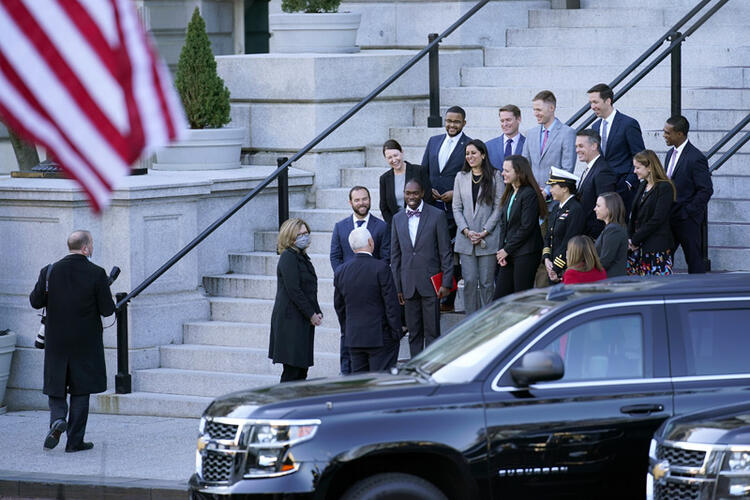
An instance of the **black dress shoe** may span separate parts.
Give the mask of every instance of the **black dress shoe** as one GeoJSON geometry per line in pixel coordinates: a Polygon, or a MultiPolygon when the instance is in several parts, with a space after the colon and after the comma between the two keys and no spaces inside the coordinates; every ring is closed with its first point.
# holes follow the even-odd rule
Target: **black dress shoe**
{"type": "Polygon", "coordinates": [[[78,445],[74,446],[66,446],[66,452],[75,452],[89,450],[93,448],[94,444],[90,442],[82,442],[78,445]]]}
{"type": "Polygon", "coordinates": [[[45,439],[44,444],[44,449],[52,449],[56,447],[59,441],[60,435],[67,430],[67,422],[63,419],[57,419],[51,424],[50,429],[45,439]]]}

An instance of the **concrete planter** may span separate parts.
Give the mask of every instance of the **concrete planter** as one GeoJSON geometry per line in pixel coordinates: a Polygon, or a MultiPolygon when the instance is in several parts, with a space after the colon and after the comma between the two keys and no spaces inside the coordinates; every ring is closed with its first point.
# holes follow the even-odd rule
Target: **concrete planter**
{"type": "Polygon", "coordinates": [[[4,335],[0,335],[0,414],[4,414],[6,411],[4,404],[6,388],[9,377],[12,357],[16,344],[16,334],[11,331],[4,335]]]}
{"type": "Polygon", "coordinates": [[[271,33],[270,48],[270,53],[353,53],[358,52],[359,48],[356,44],[357,31],[362,17],[359,13],[344,13],[285,13],[269,15],[269,29],[271,33]]]}
{"type": "Polygon", "coordinates": [[[215,170],[240,168],[241,147],[245,132],[244,128],[236,128],[228,127],[216,129],[189,129],[184,140],[161,149],[156,152],[156,160],[151,167],[157,170],[215,170]]]}

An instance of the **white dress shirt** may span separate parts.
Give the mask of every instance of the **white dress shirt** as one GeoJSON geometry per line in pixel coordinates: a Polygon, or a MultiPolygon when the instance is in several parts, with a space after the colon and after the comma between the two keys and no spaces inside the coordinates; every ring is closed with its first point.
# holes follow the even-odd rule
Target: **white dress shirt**
{"type": "Polygon", "coordinates": [[[597,155],[594,159],[587,163],[587,165],[580,176],[579,175],[580,179],[578,183],[578,187],[582,186],[585,178],[597,160],[601,155],[597,155]]]}
{"type": "Polygon", "coordinates": [[[364,219],[359,219],[356,214],[353,213],[352,217],[353,221],[353,224],[355,229],[358,227],[357,222],[358,221],[364,220],[364,223],[359,227],[364,227],[366,228],[369,222],[370,215],[369,211],[368,213],[364,219]]]}
{"type": "Polygon", "coordinates": [[[600,126],[599,133],[602,138],[602,143],[604,143],[604,149],[606,152],[607,144],[611,131],[614,118],[618,110],[614,109],[613,110],[608,117],[601,120],[600,126]],[[603,137],[603,126],[606,121],[607,127],[607,136],[605,141],[603,137]]]}
{"type": "Polygon", "coordinates": [[[452,137],[446,134],[446,136],[440,148],[438,156],[438,161],[439,171],[442,172],[447,162],[455,148],[460,139],[463,134],[463,131],[457,135],[452,137]]]}
{"type": "MultiPolygon", "coordinates": [[[[408,213],[412,212],[413,210],[407,206],[405,210],[406,210],[408,225],[409,233],[412,244],[414,247],[417,234],[421,214],[420,217],[413,216],[408,218],[408,213]]],[[[424,201],[422,201],[419,206],[417,210],[421,212],[424,207],[424,201]]]]}

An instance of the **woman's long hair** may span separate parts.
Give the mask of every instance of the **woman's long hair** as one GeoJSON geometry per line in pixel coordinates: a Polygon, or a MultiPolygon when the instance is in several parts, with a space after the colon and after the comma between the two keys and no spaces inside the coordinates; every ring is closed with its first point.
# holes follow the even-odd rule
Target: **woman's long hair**
{"type": "Polygon", "coordinates": [[[620,195],[614,192],[607,192],[599,195],[603,200],[609,214],[609,221],[606,223],[616,223],[626,228],[626,215],[624,203],[620,195]]]}
{"type": "Polygon", "coordinates": [[[566,251],[566,258],[568,267],[583,272],[587,272],[595,268],[602,272],[603,267],[597,254],[593,240],[589,236],[583,235],[578,235],[571,238],[568,243],[566,251]]]}
{"type": "MultiPolygon", "coordinates": [[[[478,201],[487,205],[492,206],[496,192],[497,187],[495,184],[495,168],[491,165],[485,143],[478,139],[473,139],[465,146],[473,145],[479,152],[484,157],[481,164],[482,176],[480,181],[481,197],[478,201]]],[[[461,172],[470,172],[473,170],[466,160],[461,172]]]]}
{"type": "Polygon", "coordinates": [[[310,230],[309,225],[304,220],[297,218],[290,218],[283,223],[279,231],[277,242],[277,253],[280,254],[288,248],[294,245],[300,228],[304,225],[307,229],[309,234],[310,230]]]}
{"type": "Polygon", "coordinates": [[[634,155],[634,160],[649,169],[649,173],[650,179],[654,185],[660,182],[668,182],[672,189],[674,202],[676,198],[676,190],[674,184],[668,177],[658,157],[654,151],[649,149],[646,149],[634,155]]]}
{"type": "MultiPolygon", "coordinates": [[[[534,176],[529,161],[524,156],[518,155],[512,155],[505,158],[505,162],[511,162],[512,167],[519,179],[520,186],[530,186],[536,195],[538,203],[540,217],[545,217],[547,214],[547,205],[534,176]]],[[[507,200],[512,194],[514,189],[512,185],[506,184],[501,200],[500,205],[503,206],[507,200]]]]}

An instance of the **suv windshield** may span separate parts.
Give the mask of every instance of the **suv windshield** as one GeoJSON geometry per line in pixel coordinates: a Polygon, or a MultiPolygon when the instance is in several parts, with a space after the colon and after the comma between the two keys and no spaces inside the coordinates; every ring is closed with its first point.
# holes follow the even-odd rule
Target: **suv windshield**
{"type": "Polygon", "coordinates": [[[551,309],[552,305],[538,296],[525,295],[509,301],[498,301],[476,313],[458,325],[447,335],[443,336],[406,364],[403,369],[407,371],[414,371],[431,376],[433,380],[439,383],[463,383],[473,380],[480,371],[508,346],[516,340],[543,315],[551,309]]]}

